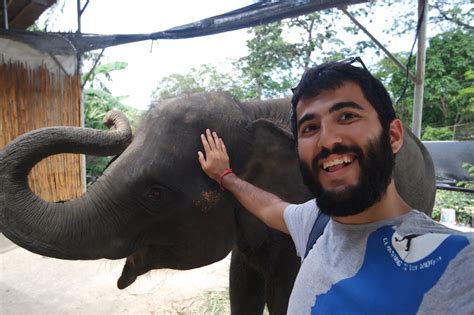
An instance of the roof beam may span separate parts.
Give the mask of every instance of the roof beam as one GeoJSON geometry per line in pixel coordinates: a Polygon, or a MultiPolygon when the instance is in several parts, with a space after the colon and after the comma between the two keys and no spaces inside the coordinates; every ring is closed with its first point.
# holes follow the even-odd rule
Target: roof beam
{"type": "Polygon", "coordinates": [[[340,10],[344,12],[351,20],[351,21],[359,27],[377,46],[394,62],[397,67],[403,71],[403,73],[408,74],[409,78],[414,82],[415,82],[415,77],[409,70],[406,66],[402,64],[399,60],[384,47],[384,45],[379,42],[351,13],[349,13],[345,7],[341,7],[340,10]]]}

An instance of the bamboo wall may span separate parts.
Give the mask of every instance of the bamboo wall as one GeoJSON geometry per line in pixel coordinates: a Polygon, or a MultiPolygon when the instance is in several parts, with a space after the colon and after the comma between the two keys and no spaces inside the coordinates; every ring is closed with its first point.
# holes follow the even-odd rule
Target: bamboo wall
{"type": "MultiPolygon", "coordinates": [[[[79,75],[69,76],[62,73],[52,73],[44,67],[32,69],[23,64],[15,63],[16,64],[0,64],[0,149],[16,137],[31,130],[49,126],[80,126],[80,105],[81,91],[79,75]]],[[[29,176],[30,187],[36,194],[49,201],[67,200],[82,195],[84,185],[81,171],[83,167],[81,155],[65,154],[59,154],[45,159],[34,167],[29,176]]]]}

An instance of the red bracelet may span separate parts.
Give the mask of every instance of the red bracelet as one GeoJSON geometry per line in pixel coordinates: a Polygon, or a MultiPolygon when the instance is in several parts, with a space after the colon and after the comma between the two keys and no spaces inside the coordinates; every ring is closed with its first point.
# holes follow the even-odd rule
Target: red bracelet
{"type": "Polygon", "coordinates": [[[228,168],[229,169],[224,170],[220,177],[219,183],[220,185],[221,190],[225,190],[222,184],[222,181],[225,176],[231,173],[233,173],[232,169],[228,168]]]}

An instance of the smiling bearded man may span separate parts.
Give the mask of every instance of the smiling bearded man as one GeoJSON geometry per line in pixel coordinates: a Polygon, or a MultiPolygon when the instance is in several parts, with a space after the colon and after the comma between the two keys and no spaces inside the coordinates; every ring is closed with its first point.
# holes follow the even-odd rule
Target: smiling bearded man
{"type": "Polygon", "coordinates": [[[199,161],[205,173],[234,195],[243,206],[270,227],[291,235],[298,256],[302,257],[302,264],[293,287],[288,306],[288,314],[427,314],[474,314],[474,233],[462,233],[446,228],[408,205],[398,192],[392,174],[394,167],[394,157],[402,148],[404,131],[401,121],[397,119],[389,96],[382,84],[370,74],[358,57],[347,61],[326,63],[307,70],[298,85],[293,91],[291,124],[304,181],[316,198],[300,205],[289,204],[278,197],[243,180],[230,170],[229,159],[223,140],[208,130],[200,137],[206,154],[199,152],[199,161]],[[307,244],[310,234],[322,212],[329,215],[330,219],[321,237],[310,248],[307,244]],[[361,63],[363,68],[350,65],[355,61],[361,63]]]}
{"type": "Polygon", "coordinates": [[[386,190],[390,182],[395,163],[394,155],[391,148],[389,134],[387,129],[383,129],[379,138],[368,144],[364,151],[357,145],[350,146],[340,145],[335,145],[332,150],[324,149],[316,156],[311,164],[311,169],[305,162],[300,161],[300,168],[303,179],[306,185],[316,197],[316,202],[319,209],[328,216],[335,216],[339,217],[355,215],[363,211],[379,201],[386,190]],[[322,185],[319,179],[320,172],[327,172],[336,171],[345,166],[348,161],[353,162],[353,159],[339,160],[337,165],[319,167],[320,160],[327,158],[332,154],[336,154],[341,155],[350,153],[359,161],[361,171],[359,182],[355,185],[343,188],[342,190],[326,190],[322,185]]]}

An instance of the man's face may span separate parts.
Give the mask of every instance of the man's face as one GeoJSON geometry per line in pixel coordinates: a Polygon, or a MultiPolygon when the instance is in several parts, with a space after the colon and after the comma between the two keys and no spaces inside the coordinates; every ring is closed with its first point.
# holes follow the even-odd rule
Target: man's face
{"type": "Polygon", "coordinates": [[[331,91],[325,91],[316,97],[299,101],[297,108],[298,136],[298,149],[302,174],[305,182],[314,194],[318,205],[322,212],[332,216],[350,216],[361,212],[380,200],[390,182],[394,160],[390,139],[389,130],[383,131],[376,112],[372,105],[367,101],[358,85],[348,82],[338,89],[331,91]]]}

